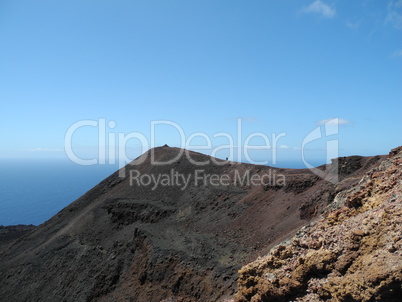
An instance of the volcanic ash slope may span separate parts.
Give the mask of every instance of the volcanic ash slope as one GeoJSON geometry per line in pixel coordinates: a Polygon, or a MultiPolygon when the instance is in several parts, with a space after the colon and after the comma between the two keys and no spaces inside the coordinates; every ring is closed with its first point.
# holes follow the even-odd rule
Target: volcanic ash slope
{"type": "Polygon", "coordinates": [[[237,301],[345,301],[401,301],[402,293],[402,146],[391,151],[388,159],[366,174],[358,184],[347,190],[339,192],[330,208],[319,222],[308,227],[303,227],[292,239],[274,247],[269,254],[243,267],[239,272],[239,289],[236,297],[237,301]]]}

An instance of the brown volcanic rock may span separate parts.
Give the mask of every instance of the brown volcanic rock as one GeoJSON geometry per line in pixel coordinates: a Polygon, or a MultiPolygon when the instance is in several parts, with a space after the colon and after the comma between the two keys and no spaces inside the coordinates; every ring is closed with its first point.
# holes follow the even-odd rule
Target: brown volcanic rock
{"type": "Polygon", "coordinates": [[[238,301],[400,301],[402,291],[402,148],[391,150],[390,157],[364,176],[358,184],[348,190],[338,193],[330,209],[317,224],[302,228],[294,238],[273,248],[269,254],[243,267],[239,272],[239,290],[236,296],[238,301]]]}
{"type": "MultiPolygon", "coordinates": [[[[126,176],[120,178],[117,171],[51,219],[17,240],[0,245],[0,301],[171,301],[175,300],[192,301],[220,301],[233,294],[236,289],[237,270],[246,263],[265,253],[276,243],[294,234],[298,228],[323,211],[340,187],[353,186],[359,179],[358,175],[379,163],[381,158],[355,158],[350,168],[346,167],[340,183],[336,186],[317,177],[308,170],[277,169],[218,160],[219,165],[212,162],[202,166],[195,166],[184,156],[178,157],[169,165],[153,165],[150,160],[151,152],[159,162],[175,158],[182,150],[165,146],[153,149],[134,161],[135,165],[126,167],[126,176]],[[229,185],[196,184],[193,177],[187,187],[178,185],[150,186],[130,184],[129,169],[140,175],[164,176],[176,172],[180,174],[194,176],[195,170],[202,170],[201,175],[229,175],[229,185]],[[235,181],[237,176],[246,174],[263,176],[270,175],[272,180],[279,175],[285,176],[285,183],[274,181],[255,186],[235,181]]],[[[210,157],[189,151],[190,157],[198,161],[211,161],[210,157]]],[[[286,249],[278,253],[279,260],[287,262],[292,256],[286,249]]],[[[316,270],[327,271],[332,262],[333,254],[327,254],[328,263],[316,270]]],[[[304,277],[297,280],[283,279],[277,282],[289,282],[295,289],[304,277]]],[[[327,244],[318,239],[317,243],[309,242],[304,244],[317,247],[327,244]]],[[[322,254],[314,254],[305,259],[308,264],[322,254]]]]}

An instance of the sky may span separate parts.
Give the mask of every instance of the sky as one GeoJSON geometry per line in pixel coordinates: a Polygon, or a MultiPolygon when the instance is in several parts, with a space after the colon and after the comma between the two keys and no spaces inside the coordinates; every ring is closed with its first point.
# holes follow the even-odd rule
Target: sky
{"type": "MultiPolygon", "coordinates": [[[[0,158],[66,159],[70,148],[77,159],[94,159],[98,163],[112,163],[113,152],[133,159],[148,148],[165,144],[197,150],[197,145],[206,146],[208,139],[211,145],[200,150],[209,155],[222,145],[228,145],[229,139],[216,133],[225,133],[232,138],[235,149],[249,145],[267,146],[267,150],[251,150],[253,159],[275,161],[274,152],[279,161],[300,161],[303,152],[310,161],[326,161],[332,156],[387,154],[389,150],[402,144],[402,1],[291,0],[271,1],[205,0],[201,1],[179,0],[152,1],[0,0],[0,158]]],[[[223,149],[212,154],[250,162],[250,158],[223,149]]]]}

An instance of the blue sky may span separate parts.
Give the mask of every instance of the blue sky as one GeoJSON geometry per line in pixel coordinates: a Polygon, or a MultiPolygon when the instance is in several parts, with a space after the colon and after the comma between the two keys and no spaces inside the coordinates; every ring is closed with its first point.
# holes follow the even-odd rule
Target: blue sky
{"type": "MultiPolygon", "coordinates": [[[[402,1],[283,0],[279,1],[206,1],[173,0],[153,1],[81,1],[69,0],[13,1],[2,0],[0,4],[0,158],[65,158],[64,139],[69,127],[80,120],[115,121],[116,127],[106,129],[107,134],[139,132],[150,138],[151,121],[168,120],[180,125],[187,138],[195,132],[202,132],[211,137],[213,146],[219,146],[224,141],[211,136],[224,131],[236,138],[237,122],[241,118],[243,138],[252,133],[260,132],[268,135],[284,133],[279,145],[281,161],[298,160],[303,139],[326,120],[335,117],[340,119],[339,132],[332,138],[338,141],[340,155],[365,155],[384,154],[401,143],[402,134],[402,1]]],[[[74,134],[72,145],[78,156],[92,158],[98,151],[98,130],[94,127],[83,127],[74,134]]],[[[177,130],[162,125],[156,131],[156,144],[181,145],[177,130]]],[[[306,149],[311,159],[324,159],[328,138],[324,137],[309,144],[306,149]]],[[[133,139],[127,143],[129,155],[133,157],[141,151],[137,140],[133,139]]],[[[257,136],[252,144],[263,144],[257,136]]],[[[204,144],[199,137],[192,142],[204,144]]],[[[244,141],[238,140],[234,145],[243,145],[244,141]]],[[[117,142],[105,141],[108,146],[117,142]]]]}

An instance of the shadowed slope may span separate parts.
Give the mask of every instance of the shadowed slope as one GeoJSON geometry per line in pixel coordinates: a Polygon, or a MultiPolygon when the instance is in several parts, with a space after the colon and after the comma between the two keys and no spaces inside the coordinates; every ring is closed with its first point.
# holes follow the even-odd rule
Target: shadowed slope
{"type": "Polygon", "coordinates": [[[242,302],[251,301],[302,301],[309,302],[332,301],[400,301],[402,292],[402,147],[391,150],[389,158],[362,177],[358,184],[340,192],[329,209],[316,224],[303,228],[290,240],[282,243],[272,249],[269,254],[243,267],[239,272],[239,288],[236,301],[242,302]]]}
{"type": "Polygon", "coordinates": [[[327,204],[331,202],[336,192],[357,182],[360,174],[379,162],[380,157],[358,157],[337,159],[342,163],[341,182],[336,186],[317,177],[308,170],[281,169],[217,160],[218,164],[213,163],[209,156],[189,151],[192,159],[209,163],[202,166],[194,166],[185,155],[175,158],[182,150],[165,146],[150,150],[125,168],[126,177],[120,177],[117,171],[56,215],[51,219],[11,244],[0,246],[0,299],[10,301],[160,301],[167,298],[184,297],[188,301],[216,301],[234,293],[236,289],[237,270],[246,263],[265,253],[277,242],[294,234],[296,230],[322,211],[327,204]],[[178,185],[157,185],[138,185],[135,181],[130,184],[130,170],[135,170],[134,175],[172,175],[172,168],[174,173],[193,177],[186,187],[178,185]],[[251,175],[284,175],[285,183],[269,182],[263,185],[252,185],[235,181],[237,176],[244,177],[245,173],[251,175]],[[229,185],[214,185],[209,181],[195,183],[196,169],[200,175],[228,175],[229,185]],[[159,162],[174,159],[170,165],[152,165],[151,152],[159,162]]]}

